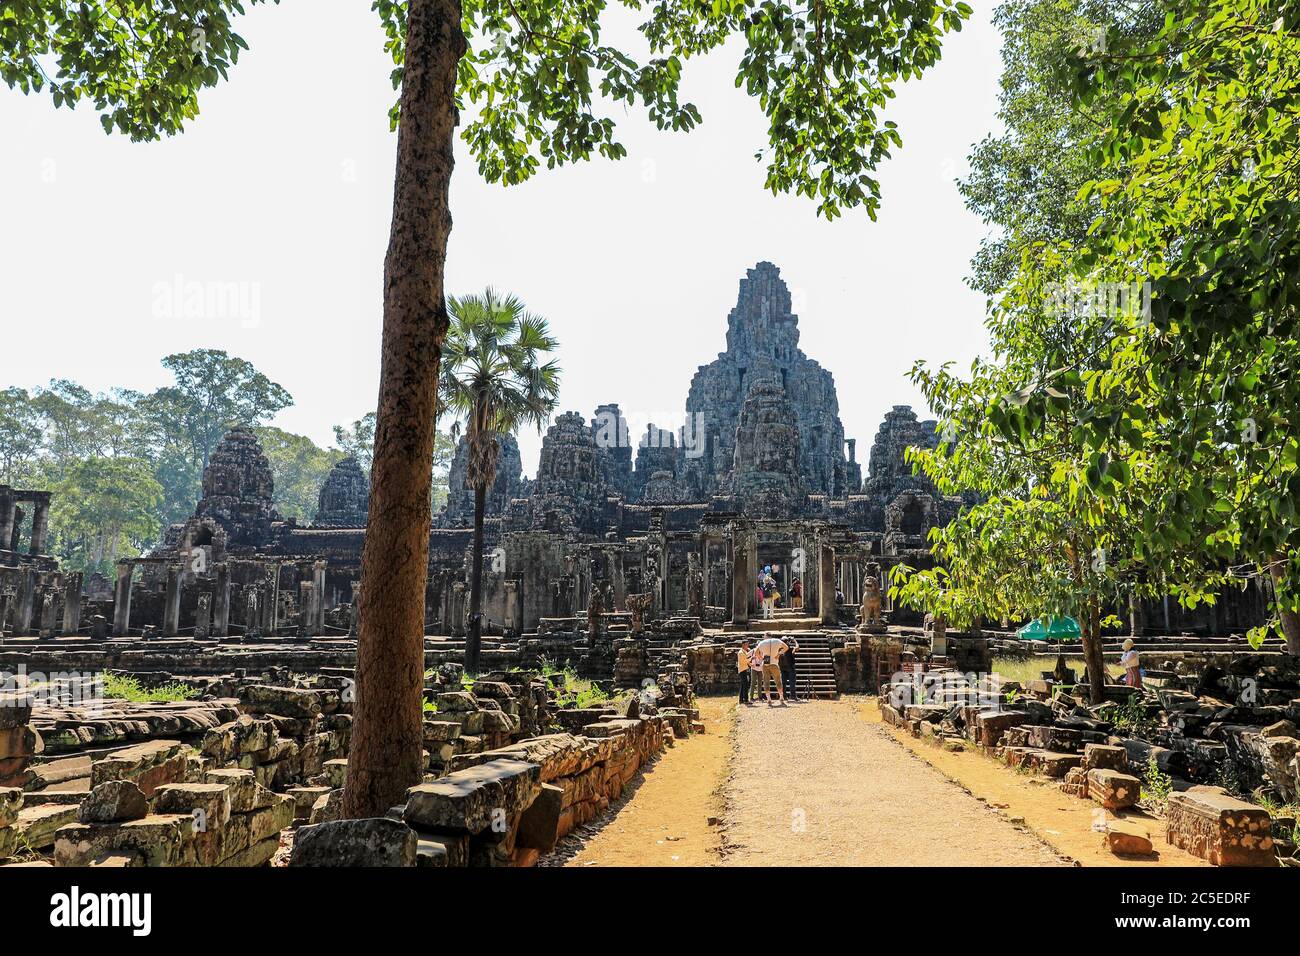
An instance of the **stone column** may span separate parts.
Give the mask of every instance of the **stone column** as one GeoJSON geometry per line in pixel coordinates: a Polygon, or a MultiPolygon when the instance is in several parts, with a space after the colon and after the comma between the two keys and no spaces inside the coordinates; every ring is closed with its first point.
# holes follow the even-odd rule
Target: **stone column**
{"type": "Polygon", "coordinates": [[[47,587],[42,594],[40,603],[41,609],[39,627],[39,635],[43,638],[51,638],[55,636],[59,619],[59,602],[56,590],[51,587],[47,587]]]}
{"type": "Polygon", "coordinates": [[[20,571],[17,604],[14,621],[14,636],[26,636],[30,633],[35,605],[37,586],[37,576],[35,571],[30,568],[20,571]]]}
{"type": "Polygon", "coordinates": [[[349,636],[356,636],[359,630],[360,616],[360,595],[361,581],[351,581],[351,600],[350,602],[351,610],[349,622],[349,636]]]}
{"type": "Polygon", "coordinates": [[[82,572],[75,572],[65,575],[63,616],[62,623],[62,633],[66,635],[75,635],[79,629],[82,593],[82,572]]]}
{"type": "Polygon", "coordinates": [[[268,569],[267,605],[264,614],[266,621],[266,634],[275,636],[278,626],[280,585],[280,567],[278,563],[268,569]]]}
{"type": "Polygon", "coordinates": [[[754,580],[749,571],[749,551],[747,542],[742,534],[734,534],[731,541],[732,561],[732,623],[736,625],[746,625],[750,618],[750,605],[753,599],[754,580]]]}
{"type": "Polygon", "coordinates": [[[210,631],[210,618],[212,595],[204,591],[197,596],[194,630],[194,639],[207,639],[210,631]]]}
{"type": "MultiPolygon", "coordinates": [[[[623,553],[616,551],[611,553],[609,557],[614,590],[615,610],[627,610],[627,591],[623,563],[623,553]]],[[[520,621],[522,631],[522,615],[520,621]]]]}
{"type": "Polygon", "coordinates": [[[128,560],[117,565],[117,578],[115,590],[113,635],[117,637],[127,636],[129,632],[131,596],[131,586],[134,567],[128,560]]]}
{"type": "Polygon", "coordinates": [[[818,564],[818,571],[819,583],[818,587],[819,613],[820,619],[823,624],[833,624],[836,618],[835,609],[835,585],[834,550],[828,545],[824,543],[819,545],[818,564]]]}
{"type": "Polygon", "coordinates": [[[245,597],[246,603],[244,636],[246,637],[251,634],[257,634],[260,630],[259,614],[260,610],[259,592],[257,586],[250,586],[245,589],[245,597]]]}
{"type": "Polygon", "coordinates": [[[212,631],[213,636],[219,638],[227,637],[229,633],[229,624],[231,589],[230,572],[228,563],[222,562],[215,565],[214,619],[212,631]]]}
{"type": "Polygon", "coordinates": [[[11,532],[9,540],[5,545],[6,548],[14,552],[18,552],[19,548],[19,541],[25,513],[23,508],[15,504],[13,516],[11,532]]]}
{"type": "Polygon", "coordinates": [[[0,488],[0,550],[7,550],[10,545],[13,535],[15,521],[16,503],[12,488],[6,487],[0,488]]]}
{"type": "Polygon", "coordinates": [[[49,502],[47,499],[34,501],[33,519],[29,552],[34,555],[43,553],[47,526],[49,502]]]}
{"type": "Polygon", "coordinates": [[[519,598],[519,582],[515,580],[504,580],[504,625],[506,632],[516,635],[522,633],[522,621],[521,606],[519,598]]]}
{"type": "Polygon", "coordinates": [[[0,637],[4,633],[14,601],[14,595],[9,592],[0,592],[0,637]]]}
{"type": "Polygon", "coordinates": [[[302,580],[299,584],[299,637],[308,636],[315,621],[316,602],[317,598],[314,583],[302,580]]]}
{"type": "Polygon", "coordinates": [[[163,628],[162,632],[164,637],[173,637],[178,634],[179,626],[181,591],[181,568],[177,566],[172,566],[167,569],[166,585],[163,614],[163,628]]]}
{"type": "Polygon", "coordinates": [[[465,617],[465,599],[466,587],[464,583],[458,581],[453,583],[452,587],[450,628],[452,637],[464,637],[466,624],[465,617]]]}
{"type": "Polygon", "coordinates": [[[315,635],[324,634],[325,614],[326,568],[326,561],[315,561],[313,567],[313,588],[315,595],[313,626],[315,635]]]}

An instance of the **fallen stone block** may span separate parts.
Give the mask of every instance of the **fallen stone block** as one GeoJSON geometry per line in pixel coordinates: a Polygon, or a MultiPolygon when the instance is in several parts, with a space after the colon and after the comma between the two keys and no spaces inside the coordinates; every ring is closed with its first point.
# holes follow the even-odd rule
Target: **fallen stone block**
{"type": "Polygon", "coordinates": [[[138,853],[144,866],[192,866],[196,861],[194,853],[194,818],[187,814],[154,815],[137,820],[106,824],[69,823],[58,830],[54,844],[55,866],[85,866],[111,852],[124,851],[138,853]]]}
{"type": "Polygon", "coordinates": [[[127,780],[110,780],[95,786],[80,804],[77,819],[82,823],[108,823],[144,818],[149,812],[148,800],[142,790],[134,782],[127,780]]]}
{"type": "Polygon", "coordinates": [[[351,820],[340,820],[302,828],[297,832],[290,861],[292,866],[337,867],[404,867],[416,865],[419,839],[415,831],[403,823],[386,818],[366,818],[351,820]]]}
{"type": "Polygon", "coordinates": [[[408,791],[403,818],[411,826],[436,832],[459,832],[475,834],[515,816],[532,802],[540,785],[540,769],[538,765],[515,760],[500,759],[455,772],[434,782],[417,785],[408,791]]]}
{"type": "Polygon", "coordinates": [[[24,795],[22,790],[17,788],[0,788],[0,828],[9,827],[15,822],[24,802],[24,795]]]}
{"type": "Polygon", "coordinates": [[[1119,855],[1149,855],[1155,852],[1148,828],[1133,820],[1112,818],[1107,821],[1105,839],[1108,849],[1113,853],[1119,855]]]}
{"type": "Polygon", "coordinates": [[[26,724],[8,728],[0,728],[0,760],[23,758],[28,758],[44,752],[45,745],[41,735],[32,725],[26,724]]]}
{"type": "Polygon", "coordinates": [[[257,715],[271,714],[297,718],[311,718],[321,713],[321,699],[317,692],[304,689],[263,685],[248,685],[240,689],[240,706],[247,713],[257,715]]]}
{"type": "Polygon", "coordinates": [[[91,776],[92,788],[111,780],[131,780],[149,797],[160,785],[183,782],[188,764],[183,745],[178,741],[156,740],[110,752],[106,757],[91,764],[91,776]]]}
{"type": "Polygon", "coordinates": [[[13,826],[18,844],[34,850],[44,849],[54,844],[56,832],[64,825],[74,823],[78,816],[78,807],[65,805],[38,805],[22,807],[13,826]]]}
{"type": "MultiPolygon", "coordinates": [[[[231,813],[243,813],[259,807],[259,792],[269,793],[257,785],[255,777],[250,770],[231,769],[208,770],[203,777],[203,782],[228,787],[230,794],[231,813]]],[[[269,805],[269,799],[260,805],[269,805]]]]}
{"type": "Polygon", "coordinates": [[[317,800],[327,795],[331,788],[323,786],[302,786],[290,788],[285,792],[295,800],[295,819],[304,820],[309,819],[313,808],[317,800]]]}
{"type": "Polygon", "coordinates": [[[1277,866],[1271,833],[1271,817],[1266,810],[1235,798],[1219,787],[1195,786],[1170,796],[1166,817],[1167,842],[1217,866],[1277,866]]]}
{"type": "Polygon", "coordinates": [[[1084,745],[1082,766],[1084,770],[1105,769],[1126,772],[1128,768],[1128,753],[1124,747],[1093,743],[1084,745]]]}
{"type": "Polygon", "coordinates": [[[1088,796],[1108,810],[1122,810],[1136,805],[1140,798],[1141,782],[1137,777],[1110,769],[1093,769],[1087,773],[1087,786],[1088,796]]]}
{"type": "Polygon", "coordinates": [[[974,723],[975,742],[987,747],[995,747],[999,745],[1003,733],[1011,727],[1032,722],[1029,714],[1024,711],[981,711],[976,715],[974,723]]]}

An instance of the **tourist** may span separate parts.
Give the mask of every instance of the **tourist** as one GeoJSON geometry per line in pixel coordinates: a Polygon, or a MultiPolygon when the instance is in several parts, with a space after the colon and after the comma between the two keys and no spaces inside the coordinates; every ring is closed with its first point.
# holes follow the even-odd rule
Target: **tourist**
{"type": "Polygon", "coordinates": [[[781,655],[779,662],[782,679],[786,695],[792,700],[797,700],[796,671],[796,654],[799,648],[797,641],[792,640],[785,653],[781,655]]]}
{"type": "Polygon", "coordinates": [[[750,685],[751,699],[757,699],[764,686],[763,665],[763,657],[756,647],[752,651],[750,657],[750,685]]]}
{"type": "Polygon", "coordinates": [[[751,679],[751,653],[748,640],[743,640],[737,653],[737,668],[740,680],[739,693],[739,703],[749,706],[751,693],[750,689],[751,679]]]}
{"type": "Polygon", "coordinates": [[[791,607],[794,609],[803,609],[803,594],[801,581],[796,578],[791,587],[791,607]]]}
{"type": "Polygon", "coordinates": [[[765,597],[761,579],[756,583],[755,592],[755,606],[758,610],[761,619],[766,619],[765,597]]]}
{"type": "Polygon", "coordinates": [[[779,661],[782,655],[788,651],[788,645],[779,638],[768,638],[759,642],[755,649],[762,659],[762,682],[765,699],[771,705],[771,693],[769,681],[776,685],[780,701],[784,706],[785,698],[784,688],[781,681],[781,671],[779,661]]]}
{"type": "Polygon", "coordinates": [[[1120,659],[1120,663],[1125,672],[1125,682],[1128,686],[1138,688],[1142,687],[1142,679],[1139,654],[1136,650],[1133,638],[1128,638],[1122,644],[1124,652],[1120,659]]]}
{"type": "Polygon", "coordinates": [[[774,616],[772,609],[772,596],[774,592],[770,577],[763,582],[760,590],[763,596],[762,606],[763,610],[763,619],[770,619],[774,616]]]}

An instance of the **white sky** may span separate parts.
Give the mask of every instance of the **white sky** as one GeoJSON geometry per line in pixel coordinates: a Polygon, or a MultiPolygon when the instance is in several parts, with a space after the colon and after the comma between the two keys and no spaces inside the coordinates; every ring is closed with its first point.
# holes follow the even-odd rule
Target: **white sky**
{"type": "MultiPolygon", "coordinates": [[[[377,389],[382,267],[389,224],[395,141],[387,126],[390,68],[376,16],[356,0],[285,0],[277,7],[255,7],[238,28],[250,46],[225,84],[201,96],[201,114],[184,135],[148,146],[104,134],[92,107],[55,110],[48,99],[0,89],[0,311],[4,333],[0,386],[36,387],[62,376],[98,391],[121,385],[147,391],[169,381],[158,360],[172,352],[211,346],[248,359],[296,398],[274,423],[329,444],[332,427],[373,409],[377,389]],[[179,283],[240,283],[244,301],[191,318],[168,291],[179,283]]],[[[679,425],[691,375],[724,347],[725,322],[745,270],[764,258],[777,264],[794,294],[804,352],[834,373],[847,437],[857,437],[862,461],[885,410],[897,403],[923,404],[905,375],[915,359],[968,363],[984,347],[983,300],[962,282],[984,228],[964,207],[955,186],[970,147],[994,127],[1000,63],[990,0],[977,1],[973,22],[947,42],[939,67],[903,89],[886,115],[898,122],[905,145],[881,172],[884,207],[876,224],[858,210],[828,225],[808,199],[770,196],[754,154],[766,141],[758,105],[733,86],[736,47],[687,64],[683,98],[697,103],[705,121],[691,134],[660,133],[637,112],[616,108],[628,157],[617,164],[599,160],[549,172],[513,189],[483,184],[467,151],[458,142],[448,272],[448,291],[463,294],[492,284],[512,291],[552,322],[565,372],[560,407],[591,417],[597,404],[617,401],[631,421],[679,425]]],[[[526,474],[535,472],[540,435],[520,435],[526,474]]]]}

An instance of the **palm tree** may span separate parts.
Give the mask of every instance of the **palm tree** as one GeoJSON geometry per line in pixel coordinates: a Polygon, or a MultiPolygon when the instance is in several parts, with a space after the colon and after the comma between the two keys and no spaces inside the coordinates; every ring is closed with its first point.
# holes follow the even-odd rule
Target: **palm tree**
{"type": "Polygon", "coordinates": [[[466,672],[472,675],[478,671],[481,642],[481,581],[486,491],[495,481],[501,436],[513,433],[524,424],[542,428],[557,405],[560,369],[554,361],[541,362],[541,356],[558,347],[545,319],[527,312],[519,299],[488,288],[482,296],[448,297],[450,325],[444,345],[438,390],[440,416],[445,410],[466,423],[468,484],[475,491],[475,508],[469,617],[465,659],[466,672]]]}

